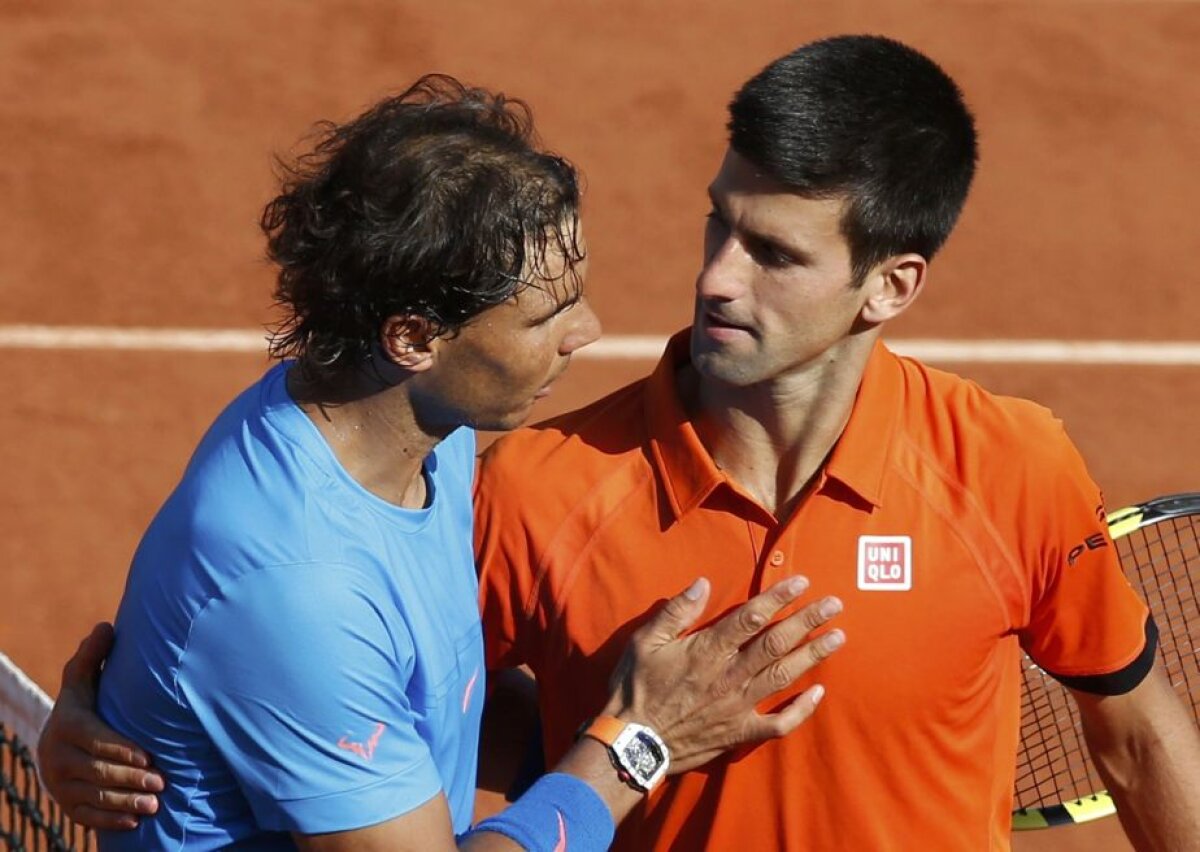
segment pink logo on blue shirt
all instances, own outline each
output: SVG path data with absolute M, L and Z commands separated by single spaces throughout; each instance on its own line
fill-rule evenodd
M 372 760 L 376 747 L 387 726 L 382 723 L 377 723 L 373 732 L 365 744 L 348 740 L 344 735 L 338 740 L 337 747 L 341 749 L 350 751 L 368 761 Z

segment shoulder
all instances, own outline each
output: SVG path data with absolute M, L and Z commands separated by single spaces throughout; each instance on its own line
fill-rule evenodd
M 1045 526 L 1064 514 L 1091 524 L 1101 497 L 1084 460 L 1059 418 L 1047 408 L 1029 400 L 993 393 L 971 380 L 906 359 L 901 359 L 905 388 L 901 419 L 892 457 L 897 470 L 917 486 L 943 496 L 963 512 L 982 511 L 987 523 L 1007 539 L 1045 537 Z
M 929 453 L 947 461 L 987 463 L 1010 472 L 1017 466 L 1042 471 L 1046 465 L 1076 453 L 1060 419 L 1048 408 L 1030 400 L 991 392 L 976 382 L 953 373 L 933 368 L 909 358 L 899 358 L 906 390 L 903 414 L 905 434 Z

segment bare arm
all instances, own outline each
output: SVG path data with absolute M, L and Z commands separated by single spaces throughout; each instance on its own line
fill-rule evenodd
M 1200 849 L 1200 732 L 1172 689 L 1158 662 L 1141 684 L 1127 694 L 1108 697 L 1072 691 L 1081 713 L 1084 733 L 1092 757 L 1117 805 L 1119 818 L 1130 840 L 1140 852 L 1180 852 Z

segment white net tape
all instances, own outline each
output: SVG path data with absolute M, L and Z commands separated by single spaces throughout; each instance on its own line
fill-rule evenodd
M 36 744 L 38 735 L 51 709 L 51 701 L 45 692 L 0 652 L 0 721 L 10 735 L 14 735 L 32 750 Z

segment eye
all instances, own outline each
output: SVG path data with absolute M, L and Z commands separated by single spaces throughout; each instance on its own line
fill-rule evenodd
M 779 269 L 794 265 L 798 262 L 791 254 L 770 242 L 759 240 L 748 241 L 747 249 L 755 261 L 766 267 Z
M 538 327 L 543 326 L 572 309 L 580 301 L 580 297 L 576 296 L 559 304 L 555 309 L 548 313 L 531 320 L 530 325 L 534 327 Z

